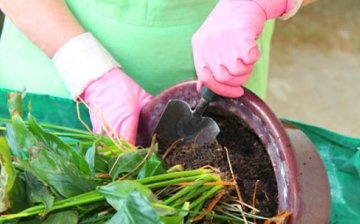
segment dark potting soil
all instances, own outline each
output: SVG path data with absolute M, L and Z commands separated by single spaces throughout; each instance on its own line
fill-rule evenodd
M 234 116 L 213 111 L 206 115 L 212 117 L 218 124 L 221 131 L 217 138 L 217 141 L 212 144 L 200 146 L 192 144 L 175 146 L 164 159 L 165 166 L 170 167 L 177 164 L 181 164 L 187 169 L 196 169 L 208 165 L 218 168 L 230 181 L 231 177 L 227 154 L 225 148 L 227 149 L 232 166 L 241 195 L 243 200 L 246 204 L 253 205 L 253 200 L 254 190 L 256 190 L 254 207 L 260 211 L 257 215 L 268 217 L 272 217 L 277 214 L 278 202 L 276 181 L 274 171 L 267 153 L 259 138 L 254 132 L 250 130 L 246 124 Z M 163 155 L 169 145 L 158 138 L 159 148 L 159 153 Z M 229 195 L 236 196 L 235 190 L 231 190 Z M 250 212 L 247 208 L 243 210 Z M 257 188 L 255 186 L 257 181 Z

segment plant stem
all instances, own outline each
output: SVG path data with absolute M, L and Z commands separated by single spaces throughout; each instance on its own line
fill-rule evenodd
M 182 197 L 187 194 L 187 196 L 191 198 L 193 194 L 188 194 L 189 192 L 193 192 L 194 189 L 198 189 L 200 187 L 206 182 L 208 182 L 215 179 L 214 178 L 213 175 L 207 175 L 202 178 L 195 181 L 192 185 L 184 187 L 178 192 L 163 202 L 168 205 L 174 201 L 176 201 Z
M 201 203 L 205 200 L 210 197 L 218 191 L 224 187 L 225 186 L 219 185 L 217 186 L 212 187 L 209 191 L 203 192 L 205 193 L 190 204 L 190 208 L 194 208 L 195 207 L 200 203 Z
M 75 133 L 82 134 L 90 136 L 92 136 L 93 133 L 88 132 L 90 131 L 83 130 L 72 128 L 56 125 L 45 123 L 39 123 L 41 126 L 47 128 L 55 130 L 59 130 L 69 132 Z
M 49 211 L 49 212 L 57 210 L 76 206 L 95 202 L 99 201 L 104 200 L 104 197 L 99 193 L 95 191 L 91 191 L 91 192 L 86 193 L 73 197 L 63 200 L 55 202 Z M 0 217 L 0 221 L 10 220 L 13 219 L 31 216 L 34 215 L 41 213 L 45 210 L 45 206 L 43 204 L 39 204 L 41 205 L 34 206 L 15 214 L 4 215 Z
M 141 183 L 144 184 L 160 181 L 163 180 L 173 179 L 176 178 L 192 176 L 201 175 L 211 173 L 212 171 L 208 169 L 197 169 L 195 170 L 185 171 L 175 172 L 163 174 L 158 175 L 145 178 L 137 180 Z
M 88 132 L 90 131 L 86 131 L 78 129 L 72 128 L 56 125 L 45 123 L 39 123 L 41 126 L 47 128 L 55 130 L 59 130 L 68 132 L 81 134 L 85 135 L 90 136 L 93 134 Z M 0 117 L 0 122 L 9 123 L 13 122 L 12 121 L 11 119 L 1 118 Z M 24 121 L 25 124 L 29 123 L 27 122 L 29 121 Z
M 171 206 L 175 207 L 179 206 L 185 202 L 190 200 L 192 198 L 198 197 L 200 195 L 205 191 L 207 191 L 213 187 L 211 186 L 201 186 L 200 188 L 194 189 L 192 190 L 194 191 L 189 192 L 189 194 L 182 198 L 178 200 L 174 203 L 171 204 Z
M 183 177 L 181 178 L 173 179 L 160 182 L 157 182 L 149 184 L 146 184 L 144 185 L 150 188 L 158 188 L 171 185 L 178 184 L 186 182 L 192 182 L 196 180 L 204 177 L 204 175 L 197 175 L 195 176 Z
M 150 189 L 155 188 L 168 186 L 172 184 L 177 184 L 187 182 L 192 182 L 195 180 L 208 176 L 209 180 L 215 180 L 219 177 L 213 174 L 209 175 L 210 170 L 202 169 L 190 171 L 184 171 L 176 173 L 170 173 L 146 178 L 137 180 L 136 181 L 143 184 Z M 100 201 L 105 200 L 105 197 L 96 191 L 91 191 L 82 194 L 59 201 L 55 201 L 49 212 L 57 210 L 96 202 Z M 24 210 L 18 213 L 5 215 L 0 216 L 0 221 L 2 221 L 25 217 L 36 215 L 44 212 L 45 208 L 44 204 L 40 204 Z M 170 179 L 174 177 L 176 179 Z
M 73 133 L 63 132 L 50 132 L 54 135 L 61 137 L 67 137 L 79 139 L 84 140 L 94 140 L 94 137 L 92 135 L 86 134 Z

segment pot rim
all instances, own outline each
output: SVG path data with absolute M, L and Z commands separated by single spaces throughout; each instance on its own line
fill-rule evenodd
M 268 154 L 273 166 L 277 183 L 278 195 L 278 211 L 287 210 L 293 213 L 289 221 L 291 224 L 295 219 L 297 224 L 302 220 L 312 205 L 305 205 L 302 196 L 306 191 L 306 187 L 303 182 L 311 183 L 306 177 L 305 171 L 299 164 L 299 156 L 294 149 L 291 141 L 288 135 L 289 131 L 283 127 L 283 124 L 266 104 L 266 103 L 249 90 L 244 87 L 244 95 L 238 98 L 222 98 L 210 103 L 209 107 L 215 108 L 229 112 L 241 119 L 257 135 L 264 146 Z M 141 113 L 139 123 L 139 129 L 137 142 L 143 145 L 150 142 L 153 131 L 168 101 L 172 99 L 178 99 L 187 102 L 193 109 L 201 97 L 196 90 L 196 79 L 179 83 L 165 90 L 153 98 L 149 103 L 145 105 Z M 307 140 L 305 135 L 300 138 L 300 142 L 306 141 L 307 149 L 312 152 L 314 158 L 312 162 L 313 166 L 319 169 L 323 177 L 320 182 L 324 184 L 328 183 L 326 172 L 322 162 L 311 142 Z M 323 196 L 328 198 L 328 184 L 326 184 Z M 327 211 L 331 208 L 324 208 L 324 218 L 320 217 L 320 220 L 326 219 Z M 307 194 L 307 199 L 318 196 Z M 316 183 L 311 184 L 311 188 L 318 187 Z M 310 192 L 314 189 L 308 188 Z M 327 223 L 322 221 L 318 223 Z M 302 178 L 298 177 L 302 174 Z

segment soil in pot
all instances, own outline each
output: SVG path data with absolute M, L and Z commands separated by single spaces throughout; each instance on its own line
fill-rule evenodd
M 174 144 L 165 141 L 158 137 L 159 153 L 164 156 L 165 166 L 170 167 L 177 164 L 183 165 L 185 169 L 194 169 L 209 165 L 218 169 L 229 179 L 232 179 L 229 164 L 229 159 L 235 176 L 242 198 L 245 203 L 253 206 L 260 211 L 257 215 L 268 217 L 272 217 L 276 215 L 278 206 L 277 189 L 275 174 L 269 157 L 263 145 L 257 135 L 252 131 L 248 127 L 244 122 L 227 112 L 214 111 L 209 108 L 208 113 L 204 116 L 210 116 L 217 122 L 221 130 L 217 138 L 217 142 L 207 145 L 200 146 L 192 144 L 188 145 Z M 236 196 L 236 190 L 230 190 L 228 197 Z M 244 211 L 251 212 L 250 210 L 245 208 Z

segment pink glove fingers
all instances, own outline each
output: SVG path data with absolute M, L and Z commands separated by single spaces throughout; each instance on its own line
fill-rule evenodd
M 203 84 L 218 94 L 227 97 L 239 97 L 243 93 L 242 86 L 248 79 L 251 74 L 254 65 L 260 56 L 260 52 L 256 42 L 263 29 L 264 24 L 267 19 L 279 17 L 291 10 L 294 0 L 220 0 L 201 27 L 194 35 L 192 39 L 194 62 L 199 82 L 198 91 Z
M 253 64 L 248 65 L 243 63 L 242 59 L 240 58 L 239 58 L 234 61 L 236 62 L 228 63 L 227 62 L 227 66 L 223 65 L 221 66 L 228 71 L 229 75 L 234 76 L 242 76 L 247 75 L 251 73 L 253 68 Z M 226 80 L 221 79 L 224 78 L 226 79 L 228 77 L 221 77 L 216 80 L 223 80 L 220 82 L 226 83 Z M 242 84 L 244 83 L 240 83 L 240 85 Z M 231 78 L 230 76 L 229 78 Z
M 248 64 L 247 65 L 256 63 L 256 62 L 259 58 L 261 54 L 256 41 L 255 37 L 249 38 L 251 37 L 242 39 L 233 42 L 237 42 L 233 45 L 235 45 L 234 49 L 237 51 L 237 57 L 242 60 L 244 64 Z
M 238 73 L 234 74 L 230 72 L 228 68 L 223 65 L 221 65 L 217 66 L 218 69 L 214 72 L 210 72 L 213 74 L 212 77 L 214 80 L 222 84 L 227 85 L 233 87 L 238 87 L 242 85 L 246 80 L 248 75 L 243 73 Z M 252 65 L 249 65 L 246 67 L 242 65 L 243 70 L 244 69 L 247 68 L 247 69 L 250 73 L 252 69 Z M 222 76 L 215 76 L 214 73 L 217 74 L 222 74 Z M 206 77 L 202 78 L 205 79 L 206 79 Z
M 195 62 L 196 61 L 200 63 L 195 64 L 197 72 L 199 77 L 205 78 L 206 74 L 222 74 L 214 76 L 216 80 L 224 84 L 235 86 L 239 86 L 243 83 L 236 80 L 244 80 L 243 78 L 239 79 L 236 79 L 237 76 L 241 76 L 250 74 L 253 68 L 253 64 L 244 64 L 242 58 L 238 57 L 239 58 L 233 57 L 223 57 L 223 61 L 220 60 L 222 59 L 219 55 L 233 54 L 236 55 L 236 54 L 230 51 L 228 52 L 220 52 L 216 54 L 208 51 L 205 48 L 203 54 L 199 55 L 194 55 L 194 57 L 199 56 L 199 58 L 195 58 Z M 204 69 L 210 70 L 210 73 L 208 71 L 202 74 Z M 208 55 L 216 55 L 213 57 L 208 57 Z M 230 49 L 225 47 L 221 49 Z M 196 67 L 200 65 L 202 67 Z
M 239 55 L 239 52 L 243 52 L 240 45 L 235 44 L 232 46 L 228 45 L 221 48 L 221 53 L 218 55 L 222 55 L 221 59 L 218 59 L 219 61 L 222 60 L 221 61 L 220 65 L 226 69 L 231 75 L 232 76 L 239 76 L 246 75 L 250 74 L 253 68 L 253 65 L 257 60 L 259 56 L 259 52 L 256 43 L 253 47 L 249 49 L 249 53 L 243 55 Z M 222 72 L 217 69 L 212 69 L 213 73 L 218 74 L 222 74 L 220 73 Z M 218 75 L 219 78 L 216 80 L 222 80 L 222 82 L 226 82 L 221 78 L 222 76 L 223 75 Z M 216 66 L 217 68 L 220 66 Z M 210 61 L 209 58 L 208 61 Z M 202 62 L 205 63 L 207 62 Z
M 263 9 L 267 16 L 267 20 L 268 19 L 279 17 L 291 10 L 294 6 L 295 0 L 271 0 L 273 1 L 265 0 L 252 0 L 255 2 Z
M 214 76 L 209 69 L 205 68 L 204 68 L 200 74 L 197 74 L 201 76 L 199 76 L 199 80 L 203 80 L 197 83 L 197 91 L 201 91 L 202 86 L 204 85 L 219 95 L 231 97 L 237 97 L 242 95 L 243 94 L 243 90 L 241 87 L 240 89 L 238 84 L 233 86 L 226 84 L 224 84 L 216 80 Z M 242 80 L 238 80 L 241 79 L 248 78 L 243 76 L 241 77 L 233 77 L 234 82 L 245 82 Z M 205 77 L 203 78 L 200 77 Z

